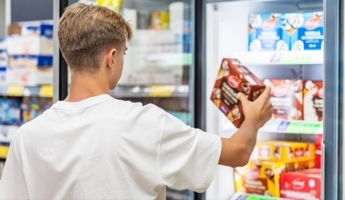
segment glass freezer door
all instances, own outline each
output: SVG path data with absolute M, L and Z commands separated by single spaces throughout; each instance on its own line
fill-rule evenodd
M 196 41 L 201 47 L 196 56 L 196 66 L 200 66 L 203 79 L 205 92 L 201 99 L 204 106 L 203 118 L 208 132 L 216 133 L 223 137 L 230 137 L 237 130 L 230 121 L 233 116 L 223 114 L 225 109 L 222 103 L 218 107 L 209 99 L 215 90 L 215 83 L 218 73 L 221 69 L 223 58 L 235 58 L 266 85 L 272 88 L 271 101 L 274 108 L 272 119 L 259 131 L 257 140 L 258 144 L 247 166 L 234 170 L 228 167 L 220 166 L 213 182 L 206 194 L 206 199 L 278 199 L 282 198 L 293 199 L 343 199 L 342 192 L 342 178 L 343 142 L 342 132 L 343 112 L 342 96 L 343 92 L 343 44 L 344 24 L 343 5 L 342 1 L 334 0 L 315 1 L 303 0 L 286 1 L 282 0 L 271 1 L 203 0 L 200 6 L 202 15 L 196 18 L 196 32 L 200 33 Z M 313 148 L 311 157 L 300 157 L 302 151 L 309 152 L 309 147 Z M 283 92 L 288 88 L 295 93 L 290 97 Z M 316 179 L 310 178 L 314 172 Z M 284 158 L 284 152 L 289 152 Z M 266 149 L 275 149 L 271 151 Z
M 133 39 L 127 43 L 128 49 L 124 58 L 124 66 L 122 76 L 115 89 L 109 93 L 114 98 L 147 104 L 152 103 L 160 107 L 189 125 L 194 126 L 194 108 L 193 104 L 194 98 L 193 78 L 194 74 L 193 59 L 193 42 L 194 32 L 192 31 L 194 14 L 193 11 L 194 1 L 190 0 L 155 0 L 151 1 L 147 0 L 143 1 L 137 0 L 116 0 L 112 1 L 96 0 L 83 0 L 78 2 L 91 3 L 107 7 L 121 14 L 131 25 L 133 29 Z M 70 82 L 70 77 L 66 63 L 59 52 L 58 45 L 54 45 L 56 46 L 55 68 L 56 72 L 55 76 L 54 93 L 55 101 L 64 99 L 67 95 Z M 190 191 L 176 191 L 167 187 L 167 199 L 184 199 L 189 200 L 194 199 L 197 195 Z M 64 8 L 79 0 L 64 0 L 54 1 L 55 5 L 54 10 L 54 21 L 56 26 Z

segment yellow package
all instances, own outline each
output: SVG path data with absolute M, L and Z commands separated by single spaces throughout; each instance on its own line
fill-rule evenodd
M 310 160 L 295 162 L 291 162 L 287 163 L 283 162 L 273 162 L 256 160 L 252 160 L 244 167 L 239 170 L 235 170 L 235 188 L 236 192 L 244 192 L 250 194 L 256 194 L 265 196 L 280 197 L 280 189 L 279 185 L 280 179 L 280 173 L 285 172 L 296 171 L 304 169 L 309 169 L 315 166 L 315 160 Z
M 278 162 L 294 162 L 306 160 L 310 160 L 315 159 L 315 145 L 311 143 L 292 142 L 284 141 L 267 141 L 263 142 L 260 142 L 256 144 L 257 159 L 262 160 Z

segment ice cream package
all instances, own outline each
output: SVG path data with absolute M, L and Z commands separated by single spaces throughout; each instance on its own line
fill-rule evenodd
M 246 96 L 248 100 L 253 101 L 257 99 L 264 90 L 265 86 L 260 79 L 255 76 L 248 68 L 243 65 L 236 59 L 224 58 L 221 63 L 211 96 L 211 100 L 229 120 L 233 123 L 235 127 L 239 128 L 243 122 L 245 117 L 243 111 L 242 105 L 238 98 L 238 93 L 242 93 Z

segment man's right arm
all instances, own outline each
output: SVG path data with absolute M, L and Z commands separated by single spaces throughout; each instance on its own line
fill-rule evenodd
M 242 103 L 245 119 L 243 123 L 239 129 L 234 135 L 229 138 L 222 138 L 222 148 L 220 158 L 218 164 L 233 167 L 237 167 L 246 165 L 251 155 L 256 143 L 257 135 L 258 130 L 272 117 L 272 106 L 269 99 L 271 89 L 267 86 L 265 90 L 256 101 L 252 102 L 248 101 L 244 95 L 240 94 L 239 98 Z

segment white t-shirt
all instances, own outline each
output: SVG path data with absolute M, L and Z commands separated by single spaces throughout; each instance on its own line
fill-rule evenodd
M 60 101 L 34 120 L 22 126 L 14 136 L 11 145 L 0 184 L 0 199 L 128 199 L 166 199 L 166 186 L 176 189 L 188 189 L 203 193 L 208 187 L 214 176 L 221 153 L 221 141 L 219 136 L 207 133 L 189 126 L 153 105 L 142 106 L 141 104 L 117 100 L 108 95 L 100 95 L 75 103 Z

